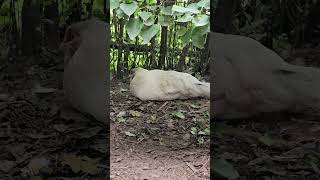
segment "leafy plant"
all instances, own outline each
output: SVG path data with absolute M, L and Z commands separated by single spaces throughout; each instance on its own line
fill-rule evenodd
M 113 15 L 120 19 L 124 19 L 126 22 L 126 27 L 127 33 L 130 39 L 133 40 L 138 37 L 142 39 L 142 44 L 148 44 L 153 37 L 157 35 L 163 26 L 171 26 L 175 24 L 179 25 L 179 38 L 181 38 L 183 47 L 187 45 L 191 42 L 195 46 L 199 48 L 203 48 L 205 43 L 206 35 L 209 31 L 210 13 L 210 0 L 201 0 L 200 2 L 188 4 L 187 7 L 176 5 L 167 6 L 163 4 L 157 4 L 155 0 L 110 0 L 110 7 Z

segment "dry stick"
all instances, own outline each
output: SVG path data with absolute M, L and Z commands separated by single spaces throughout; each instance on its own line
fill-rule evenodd
M 210 157 L 208 158 L 207 159 L 205 163 L 204 163 L 200 169 L 196 170 L 189 176 L 190 178 L 196 174 L 196 173 L 201 171 L 201 170 L 205 168 L 205 167 L 208 163 L 210 161 Z M 188 163 L 187 165 L 189 166 Z
M 161 106 L 157 111 L 159 111 L 165 106 L 168 104 L 168 101 L 167 101 L 162 105 Z

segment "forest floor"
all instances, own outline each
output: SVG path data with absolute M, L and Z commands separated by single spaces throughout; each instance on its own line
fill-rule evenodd
M 103 179 L 107 176 L 109 147 L 106 141 L 107 132 L 103 125 L 91 119 L 72 110 L 63 104 L 62 78 L 63 72 L 63 63 L 61 58 L 43 54 L 39 62 L 34 62 L 23 58 L 0 65 L 0 179 L 42 179 L 51 180 L 62 179 L 66 180 L 87 179 L 94 180 Z M 111 102 L 110 113 L 111 121 L 111 179 L 209 179 L 209 138 L 208 133 L 209 119 L 208 115 L 209 107 L 209 101 L 202 99 L 197 99 L 181 101 L 155 102 L 142 102 L 130 95 L 128 88 L 128 81 L 122 82 L 111 80 Z M 320 148 L 319 144 L 320 130 L 320 123 L 318 119 L 295 115 L 289 115 L 281 116 L 271 115 L 267 117 L 259 118 L 244 121 L 214 122 L 212 145 L 216 179 L 222 179 L 218 174 L 225 176 L 239 174 L 241 179 L 245 180 L 266 179 L 281 180 L 287 179 L 298 180 L 302 179 L 315 180 L 320 179 Z
M 308 119 L 305 117 L 291 117 L 288 115 L 281 116 L 271 115 L 268 117 L 259 118 L 248 120 L 243 120 L 236 122 L 214 122 L 214 128 L 210 130 L 214 133 L 212 141 L 213 145 L 214 163 L 219 161 L 217 170 L 214 173 L 232 177 L 239 173 L 240 179 L 250 180 L 263 179 L 286 180 L 284 179 L 299 180 L 305 179 L 310 180 L 316 180 L 320 179 L 319 163 L 320 153 L 319 143 L 320 131 L 320 123 L 318 119 Z M 225 160 L 229 166 L 225 165 Z
M 161 102 L 143 102 L 132 96 L 129 91 L 129 82 L 112 81 L 111 96 L 111 170 L 111 179 L 117 180 L 138 179 L 136 180 L 149 179 L 147 180 L 174 179 L 184 180 L 191 179 L 195 180 L 209 179 L 209 168 L 210 164 L 209 147 L 209 100 L 201 99 L 171 101 Z
M 65 104 L 62 87 L 63 67 L 63 59 L 50 53 L 42 53 L 39 61 L 35 62 L 34 59 L 18 58 L 12 61 L 1 64 L 0 77 L 0 169 L 0 179 L 13 180 L 27 179 L 40 180 L 44 179 L 49 180 L 100 180 L 105 179 L 108 174 L 108 161 L 109 147 L 106 141 L 107 133 L 107 128 L 96 121 L 71 109 Z
M 242 180 L 284 180 L 288 179 L 293 180 L 316 180 L 320 179 L 320 124 L 319 117 L 310 117 L 300 114 L 288 114 L 272 113 L 244 120 L 218 121 L 213 121 L 213 129 L 211 129 L 213 136 L 212 142 L 214 159 L 213 161 L 214 167 L 214 172 L 217 176 L 215 179 L 219 180 L 221 176 L 228 177 L 237 177 Z M 318 49 L 306 48 L 298 49 L 294 55 L 287 56 L 287 60 L 293 64 L 307 66 L 320 67 L 320 61 L 319 45 Z

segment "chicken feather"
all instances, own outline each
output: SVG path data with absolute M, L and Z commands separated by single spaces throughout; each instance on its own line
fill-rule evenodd
M 189 74 L 181 72 L 174 71 L 154 70 L 148 70 L 141 68 L 136 68 L 132 71 L 134 72 L 134 76 L 130 84 L 130 90 L 133 95 L 137 97 L 141 100 L 147 100 L 162 101 L 180 99 L 185 99 L 199 97 L 203 97 L 210 98 L 210 84 L 208 83 L 199 81 L 198 79 Z

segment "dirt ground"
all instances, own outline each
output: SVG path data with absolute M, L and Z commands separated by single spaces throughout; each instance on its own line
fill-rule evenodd
M 130 94 L 128 85 L 128 81 L 124 82 L 112 81 L 111 102 L 111 179 L 118 180 L 136 179 L 161 180 L 179 179 L 183 180 L 192 179 L 209 179 L 209 168 L 210 164 L 209 147 L 209 132 L 207 132 L 209 125 L 209 119 L 208 115 L 209 107 L 209 100 L 201 99 L 185 100 L 161 102 L 142 102 Z M 191 132 L 195 128 L 197 129 L 193 135 Z
M 79 114 L 63 105 L 62 77 L 63 71 L 63 61 L 51 54 L 43 53 L 38 63 L 23 58 L 3 64 L 0 67 L 0 179 L 73 180 L 84 179 L 95 180 L 104 179 L 108 174 L 108 157 L 109 144 L 105 142 L 108 134 L 105 127 L 87 116 Z M 155 102 L 142 102 L 130 95 L 128 88 L 128 81 L 122 82 L 112 80 L 110 113 L 111 121 L 110 149 L 111 153 L 111 179 L 209 179 L 209 149 L 209 101 L 204 99 L 197 99 L 181 101 Z M 319 144 L 320 128 L 319 118 L 290 114 L 278 115 L 272 114 L 267 116 L 237 121 L 219 122 L 212 120 L 213 129 L 211 127 L 213 149 L 212 153 L 214 178 L 219 180 L 231 175 L 238 175 L 240 180 L 282 180 L 286 179 L 299 180 L 320 180 L 320 148 Z
M 211 142 L 213 147 L 212 156 L 214 158 L 213 165 L 213 169 L 216 179 L 223 179 L 221 175 L 232 177 L 237 177 L 242 180 L 284 180 L 288 179 L 293 180 L 316 180 L 320 179 L 320 148 L 319 144 L 320 130 L 320 124 L 319 117 L 311 117 L 301 114 L 277 113 L 271 113 L 243 120 L 220 121 L 212 120 L 213 127 L 211 130 L 213 134 Z M 295 55 L 291 56 L 287 59 L 291 63 L 299 65 L 308 66 L 320 67 L 320 54 L 318 50 L 309 48 L 302 49 L 298 49 Z
M 108 174 L 108 157 L 107 128 L 91 118 L 74 111 L 64 104 L 64 97 L 62 88 L 63 66 L 63 59 L 48 52 L 43 52 L 39 60 L 23 58 L 18 58 L 14 60 L 0 65 L 0 157 L 0 179 L 9 180 L 31 179 L 36 180 L 69 180 L 86 179 L 95 180 L 104 179 Z

